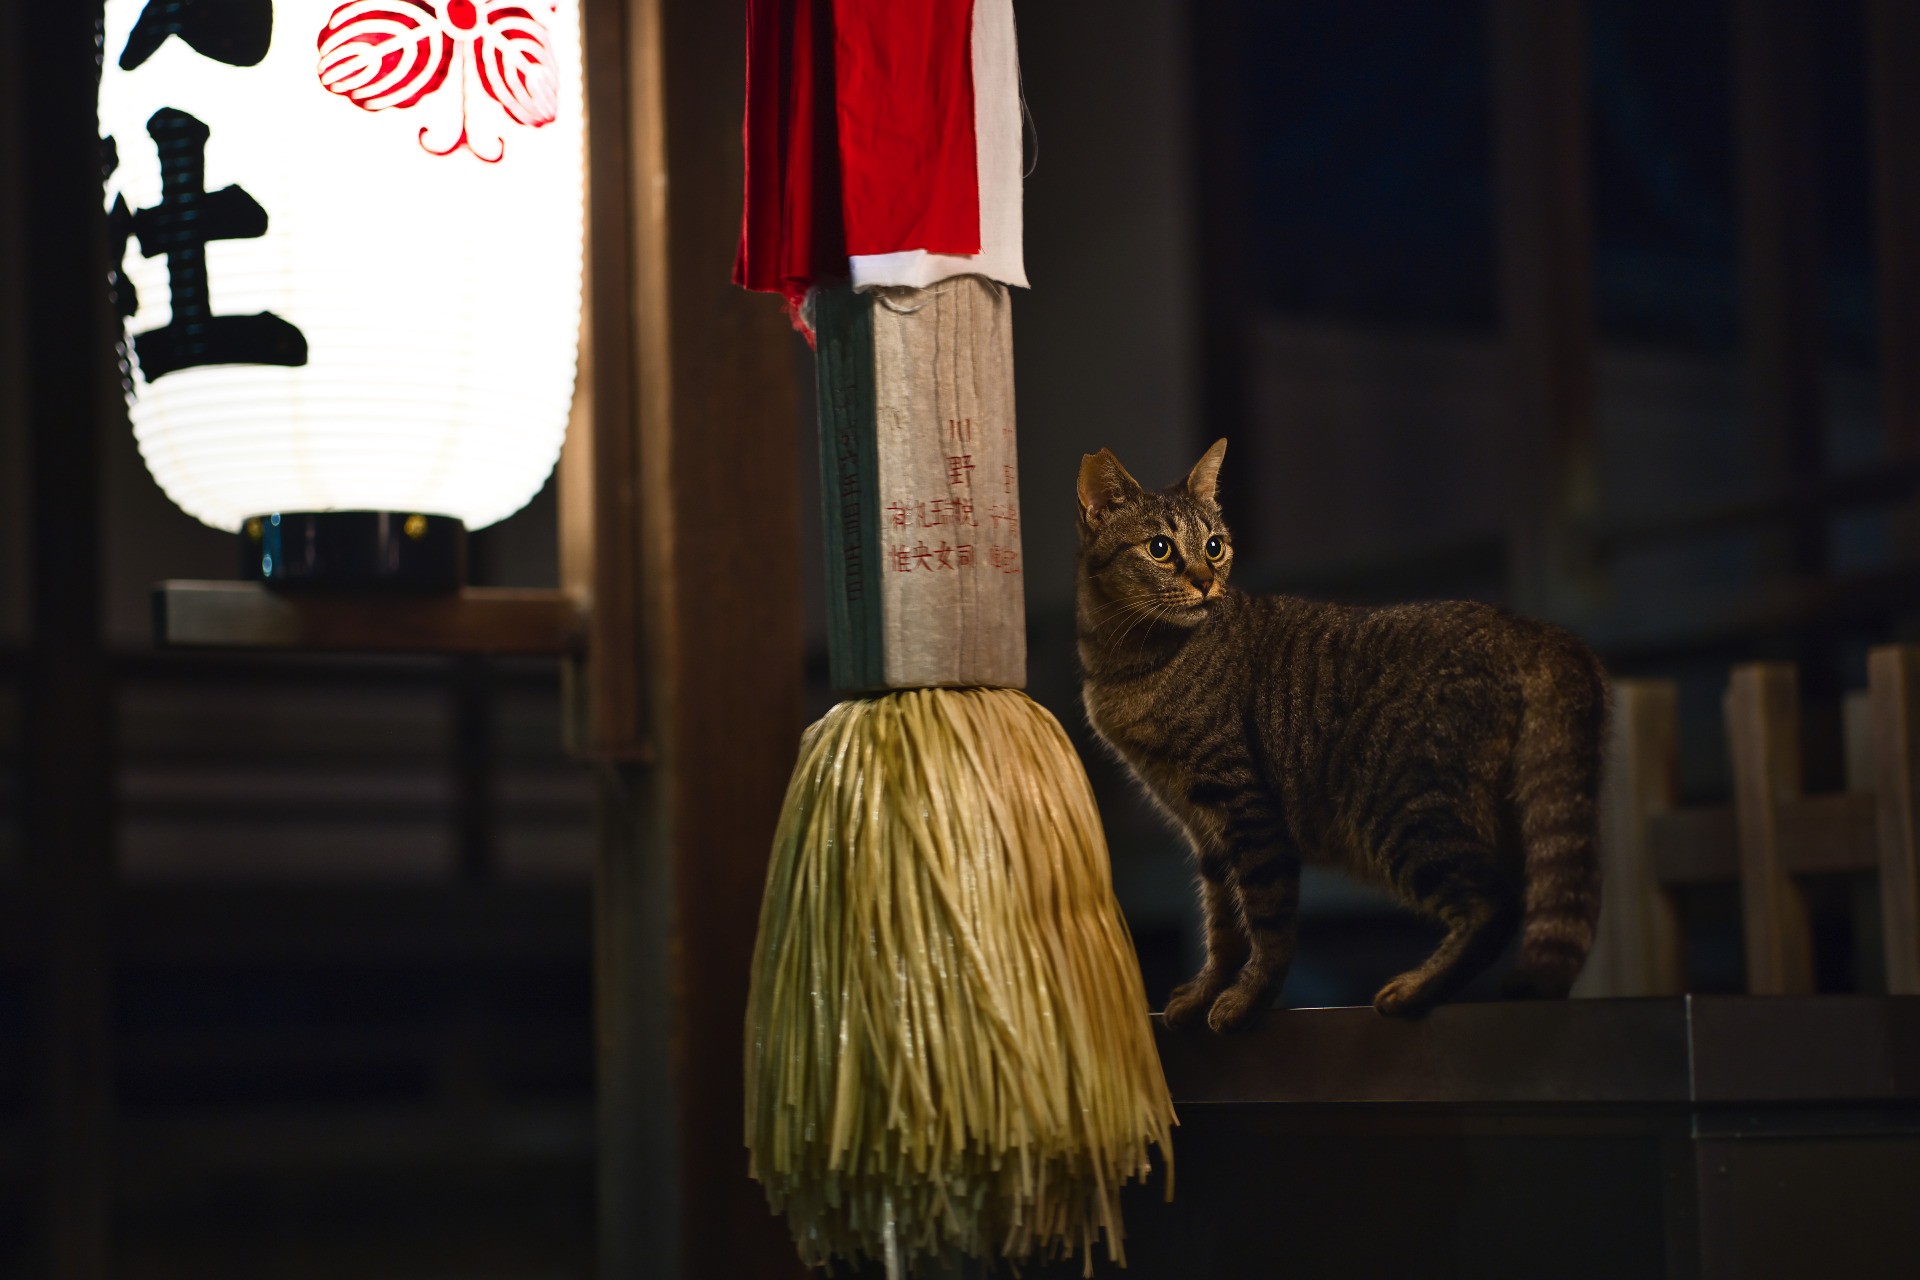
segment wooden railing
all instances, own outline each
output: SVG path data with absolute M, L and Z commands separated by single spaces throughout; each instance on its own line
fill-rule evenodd
M 1739 885 L 1748 989 L 1755 994 L 1807 994 L 1816 989 L 1812 928 L 1802 884 L 1807 877 L 1852 873 L 1878 876 L 1887 989 L 1894 994 L 1920 994 L 1920 791 L 1920 648 L 1889 646 L 1872 651 L 1867 692 L 1848 701 L 1849 775 L 1845 791 L 1809 795 L 1804 789 L 1798 673 L 1789 663 L 1748 664 L 1733 669 L 1724 703 L 1734 788 L 1731 804 L 1683 807 L 1676 802 L 1680 744 L 1676 688 L 1667 681 L 1625 681 L 1618 683 L 1603 806 L 1602 841 L 1606 888 L 1600 941 L 1581 988 L 1583 995 L 1642 995 L 1686 991 L 1683 926 L 1674 891 L 1695 883 Z

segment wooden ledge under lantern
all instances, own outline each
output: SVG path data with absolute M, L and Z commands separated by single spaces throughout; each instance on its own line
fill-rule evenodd
M 463 654 L 566 657 L 579 654 L 585 647 L 587 612 L 582 603 L 564 590 L 466 587 L 453 594 L 425 596 L 327 596 L 277 592 L 258 583 L 172 580 L 159 584 L 153 595 L 155 643 L 164 648 L 264 649 L 331 652 Z

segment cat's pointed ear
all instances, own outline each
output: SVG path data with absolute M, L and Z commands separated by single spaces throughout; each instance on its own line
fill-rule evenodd
M 1081 519 L 1089 525 L 1096 523 L 1111 511 L 1142 492 L 1141 488 L 1110 450 L 1103 448 L 1098 453 L 1083 455 L 1078 477 L 1078 493 Z
M 1187 491 L 1192 498 L 1203 505 L 1217 506 L 1217 485 L 1218 475 L 1227 446 L 1227 439 L 1221 438 L 1208 449 L 1190 473 L 1185 482 Z

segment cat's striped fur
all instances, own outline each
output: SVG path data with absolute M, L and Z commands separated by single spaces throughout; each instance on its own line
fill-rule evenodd
M 1483 604 L 1457 602 L 1362 608 L 1229 590 L 1233 550 L 1214 495 L 1225 440 L 1213 445 L 1184 483 L 1159 493 L 1143 490 L 1107 450 L 1084 458 L 1079 479 L 1081 547 L 1077 608 L 1084 702 L 1092 724 L 1186 836 L 1197 864 L 1206 930 L 1206 966 L 1171 995 L 1165 1016 L 1176 1025 L 1204 1018 L 1217 1031 L 1244 1025 L 1272 1000 L 1293 957 L 1301 862 L 1330 862 L 1383 886 L 1445 926 L 1445 937 L 1425 964 L 1386 983 L 1373 1000 L 1381 1013 L 1416 1015 L 1460 989 L 1520 934 L 1513 994 L 1565 996 L 1593 942 L 1601 895 L 1593 829 L 1608 683 L 1597 659 L 1573 633 Z

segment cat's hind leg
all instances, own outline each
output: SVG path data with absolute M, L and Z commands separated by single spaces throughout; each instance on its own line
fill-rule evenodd
M 1521 921 L 1517 886 L 1500 870 L 1492 850 L 1463 820 L 1435 815 L 1422 824 L 1420 847 L 1406 852 L 1395 884 L 1417 909 L 1439 920 L 1447 930 L 1440 943 L 1421 965 L 1388 981 L 1376 994 L 1372 1004 L 1382 1015 L 1416 1017 L 1454 994 L 1490 965 L 1513 937 Z
M 1239 919 L 1232 890 L 1227 881 L 1227 863 L 1217 855 L 1202 853 L 1198 859 L 1206 954 L 1201 973 L 1173 990 L 1168 999 L 1163 1016 L 1168 1026 L 1179 1027 L 1195 1025 L 1203 1018 L 1221 993 L 1231 985 L 1250 955 L 1250 945 Z
M 1283 984 L 1295 952 L 1301 867 L 1299 859 L 1283 849 L 1265 845 L 1237 859 L 1231 877 L 1239 918 L 1249 942 L 1250 954 L 1233 981 L 1213 1002 L 1208 1014 L 1208 1026 L 1218 1033 L 1247 1027 L 1268 1006 L 1275 991 Z

